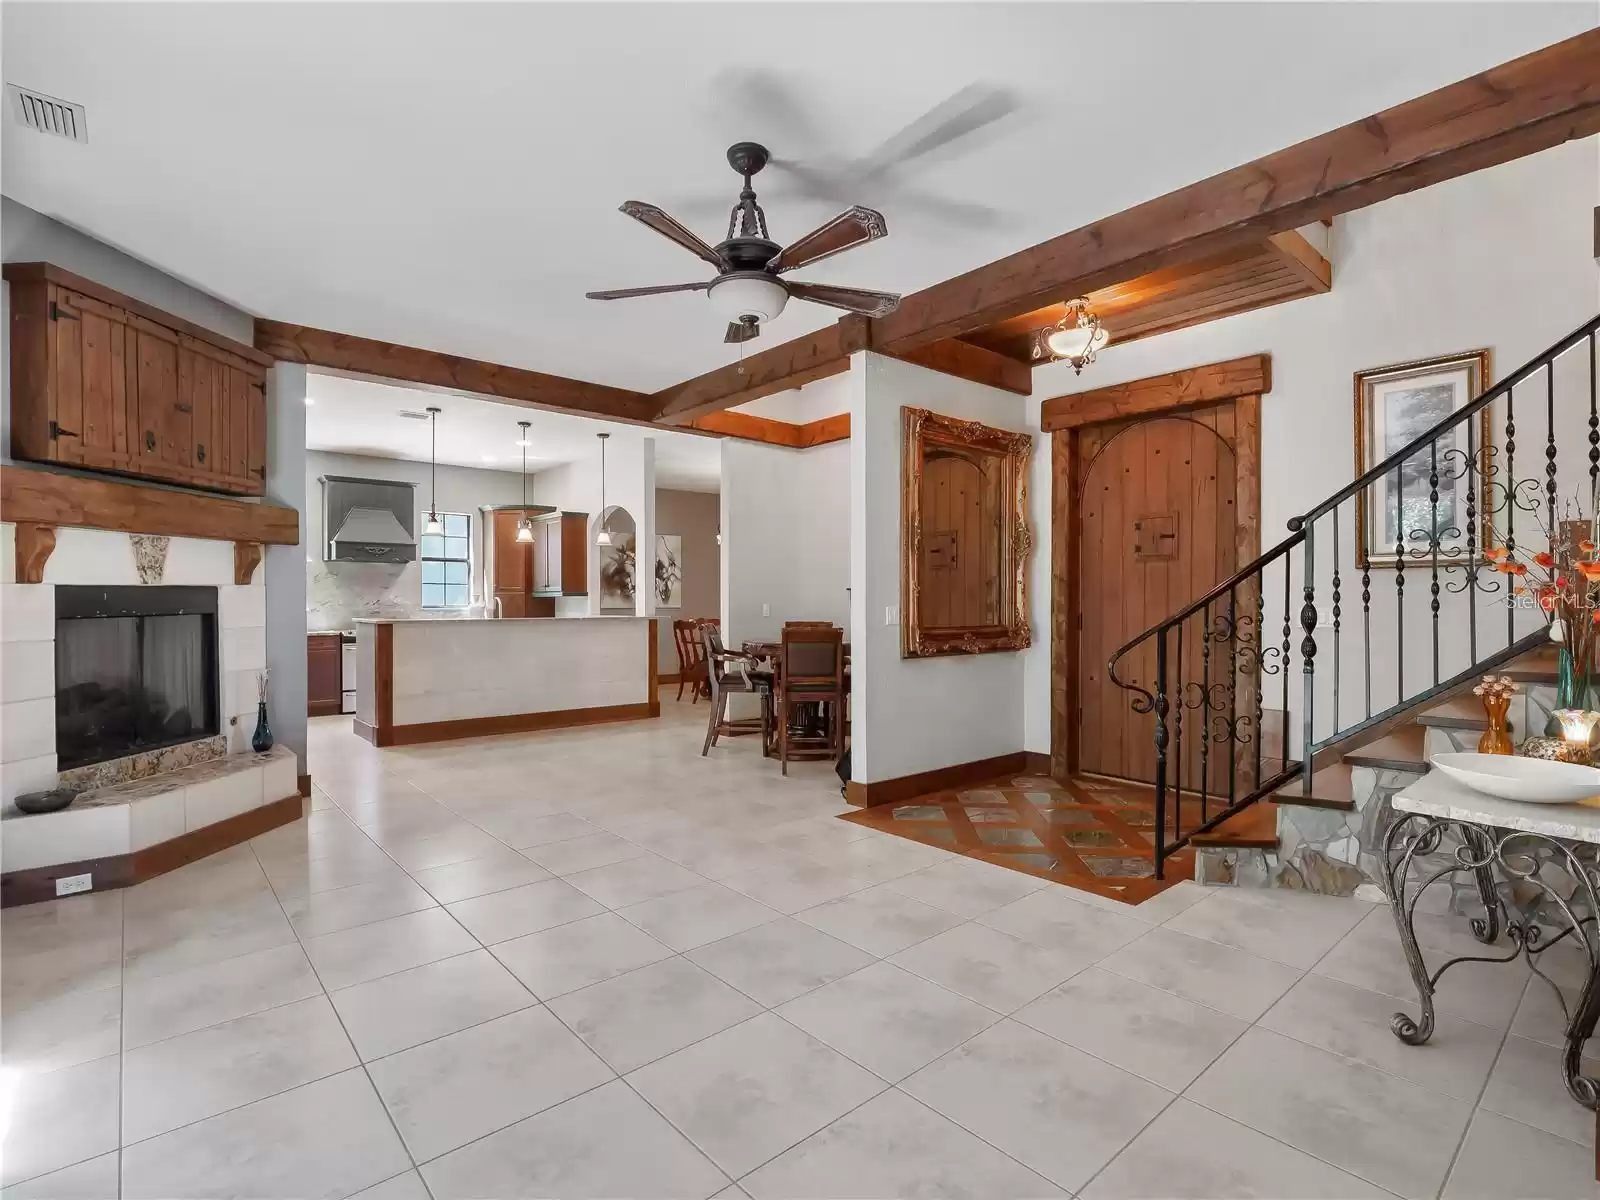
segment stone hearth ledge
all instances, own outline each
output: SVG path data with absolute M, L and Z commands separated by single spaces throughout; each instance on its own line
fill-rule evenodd
M 0 871 L 7 873 L 130 854 L 298 794 L 297 761 L 293 751 L 277 745 L 265 753 L 227 756 L 158 775 L 83 792 L 68 808 L 55 813 L 24 814 L 9 806 L 0 816 Z

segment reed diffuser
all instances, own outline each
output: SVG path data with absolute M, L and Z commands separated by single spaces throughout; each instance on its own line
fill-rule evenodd
M 274 741 L 267 714 L 267 700 L 270 675 L 270 669 L 259 671 L 257 676 L 258 690 L 258 721 L 251 740 L 252 749 L 257 753 L 264 753 L 272 748 Z

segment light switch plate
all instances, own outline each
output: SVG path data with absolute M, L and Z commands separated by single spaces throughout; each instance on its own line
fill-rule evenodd
M 896 626 L 899 622 L 899 610 L 898 605 L 890 605 L 885 608 L 885 626 Z
M 761 613 L 762 617 L 770 617 L 771 613 L 770 608 L 770 604 L 763 603 Z

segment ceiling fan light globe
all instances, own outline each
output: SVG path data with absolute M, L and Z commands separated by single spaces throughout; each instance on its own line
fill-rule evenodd
M 789 297 L 786 290 L 779 282 L 762 272 L 728 274 L 712 283 L 708 295 L 715 312 L 725 321 L 736 323 L 751 317 L 762 323 L 775 319 L 783 310 Z

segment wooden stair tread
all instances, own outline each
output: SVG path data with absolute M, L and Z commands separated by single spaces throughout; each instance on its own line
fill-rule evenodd
M 1508 676 L 1517 682 L 1556 685 L 1559 677 L 1559 655 L 1557 646 L 1550 644 L 1527 652 L 1495 673 Z
M 1356 748 L 1343 751 L 1342 758 L 1349 764 L 1384 769 L 1425 771 L 1427 767 L 1425 747 L 1426 727 L 1414 723 L 1388 732 L 1383 736 Z
M 1349 811 L 1354 810 L 1352 768 L 1349 763 L 1338 763 L 1315 771 L 1312 777 L 1310 794 L 1304 792 L 1302 780 L 1296 778 L 1272 794 L 1272 801 L 1277 804 Z
M 1422 712 L 1416 719 L 1419 725 L 1441 728 L 1467 730 L 1484 730 L 1487 726 L 1487 717 L 1481 701 L 1478 697 L 1469 694 L 1453 697 Z
M 1259 801 L 1229 818 L 1212 830 L 1192 837 L 1190 844 L 1197 848 L 1250 848 L 1273 849 L 1278 846 L 1277 811 L 1273 804 L 1263 801 Z

